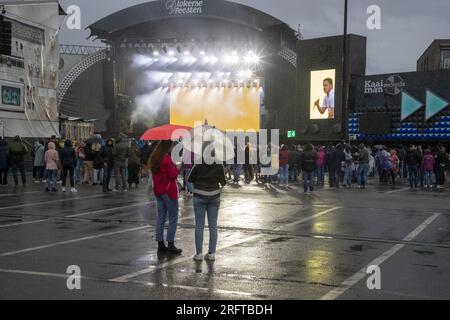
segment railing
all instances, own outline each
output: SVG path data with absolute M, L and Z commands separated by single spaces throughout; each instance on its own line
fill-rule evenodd
M 63 54 L 85 55 L 90 55 L 97 52 L 105 49 L 109 47 L 103 46 L 105 47 L 98 46 L 94 46 L 74 45 L 69 45 L 63 44 L 61 45 L 60 46 L 60 53 Z
M 0 55 L 0 64 L 4 64 L 8 66 L 12 66 L 20 68 L 24 68 L 24 60 L 23 58 L 19 58 L 6 55 Z

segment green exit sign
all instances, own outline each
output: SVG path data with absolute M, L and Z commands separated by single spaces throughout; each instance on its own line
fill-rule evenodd
M 294 130 L 290 131 L 287 132 L 287 137 L 290 138 L 295 138 L 296 136 L 296 131 Z

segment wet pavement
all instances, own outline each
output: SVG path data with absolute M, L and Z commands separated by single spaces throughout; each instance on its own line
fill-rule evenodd
M 368 190 L 319 188 L 314 194 L 304 194 L 300 185 L 292 185 L 289 189 L 275 185 L 266 186 L 257 184 L 225 187 L 219 218 L 219 241 L 216 262 L 194 262 L 194 224 L 192 199 L 181 197 L 177 245 L 183 249 L 182 256 L 158 256 L 154 239 L 156 210 L 154 197 L 146 195 L 144 187 L 124 193 L 103 194 L 99 187 L 81 186 L 78 194 L 44 193 L 41 185 L 30 185 L 25 188 L 0 187 L 0 299 L 450 299 L 450 190 L 410 190 L 404 186 L 379 186 L 373 180 Z M 81 271 L 81 290 L 69 290 L 66 284 L 68 277 L 67 268 L 72 265 L 79 266 Z M 371 265 L 380 265 L 381 290 L 369 290 L 367 268 Z M 205 252 L 209 236 L 205 230 Z

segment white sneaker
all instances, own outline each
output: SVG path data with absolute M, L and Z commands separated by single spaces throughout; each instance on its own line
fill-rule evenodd
M 72 187 L 70 191 L 72 192 L 70 193 L 77 193 L 78 192 L 77 189 L 73 188 Z
M 205 260 L 214 261 L 215 261 L 215 254 L 209 254 L 209 253 L 205 255 Z
M 64 187 L 62 187 L 62 192 L 66 192 L 66 188 Z
M 195 261 L 203 261 L 203 256 L 202 254 L 198 254 L 194 256 L 193 259 Z

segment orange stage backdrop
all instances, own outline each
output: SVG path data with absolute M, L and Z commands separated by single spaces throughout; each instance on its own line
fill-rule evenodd
M 208 124 L 216 127 L 222 130 L 248 130 L 252 129 L 259 132 L 260 128 L 260 88 L 172 88 L 170 91 L 170 123 L 173 125 L 180 125 L 193 127 L 196 122 L 204 123 L 205 119 L 208 120 Z

